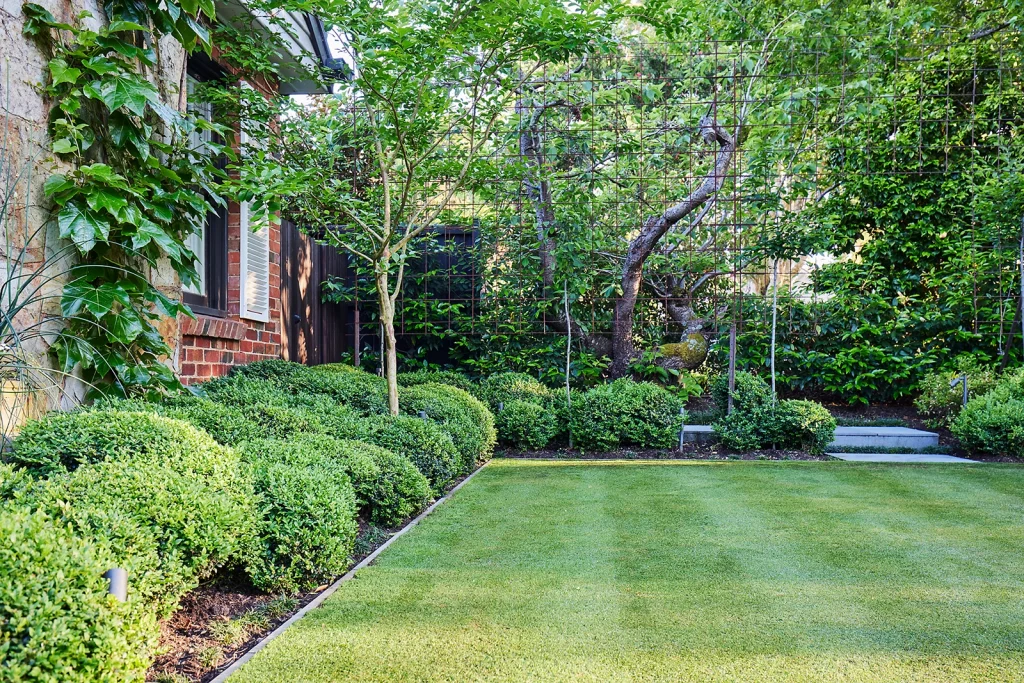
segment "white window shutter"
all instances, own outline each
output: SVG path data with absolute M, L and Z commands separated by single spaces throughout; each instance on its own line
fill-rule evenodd
M 240 226 L 241 230 L 240 249 L 240 317 L 257 321 L 268 322 L 270 318 L 270 221 L 265 221 L 259 230 L 254 231 L 251 217 L 250 204 L 243 201 L 240 205 Z M 249 140 L 244 125 L 240 131 L 241 154 L 245 154 Z M 249 84 L 242 80 L 242 87 L 252 88 Z
M 241 229 L 240 252 L 240 314 L 242 318 L 266 322 L 270 320 L 270 223 L 265 221 L 259 230 L 254 231 L 250 217 L 249 202 L 241 202 L 240 207 L 240 225 Z

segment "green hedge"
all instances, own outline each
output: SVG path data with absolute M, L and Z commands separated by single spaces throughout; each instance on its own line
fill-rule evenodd
M 344 572 L 348 565 L 357 533 L 355 493 L 349 475 L 349 463 L 335 457 L 327 450 L 315 448 L 303 441 L 265 440 L 251 443 L 245 454 L 251 465 L 261 513 L 259 542 L 246 563 L 249 576 L 256 587 L 269 592 L 292 592 L 310 589 Z
M 557 418 L 551 410 L 540 404 L 522 400 L 511 400 L 503 404 L 503 409 L 498 412 L 495 417 L 497 431 L 501 441 L 521 450 L 537 450 L 545 448 L 559 430 Z
M 408 458 L 366 443 L 313 434 L 297 436 L 286 441 L 264 440 L 243 444 L 241 448 L 246 459 L 255 462 L 264 460 L 263 451 L 274 453 L 273 460 L 295 463 L 330 461 L 343 470 L 351 480 L 360 514 L 376 525 L 393 526 L 424 508 L 431 500 L 431 489 L 428 481 Z
M 237 458 L 205 433 L 185 422 L 146 412 L 126 412 L 118 410 L 102 409 L 66 413 L 54 412 L 39 420 L 26 424 L 13 443 L 6 459 L 43 475 L 73 470 L 82 464 L 100 462 L 105 460 L 138 461 L 150 464 L 165 464 L 183 472 L 187 471 L 211 479 L 211 483 L 226 486 L 238 476 L 234 469 Z
M 460 455 L 462 474 L 473 470 L 478 462 L 485 462 L 492 456 L 496 438 L 493 416 L 484 404 L 463 390 L 451 386 L 435 384 L 424 384 L 400 388 L 399 397 L 401 410 L 407 414 L 416 416 L 421 411 L 425 412 L 428 418 L 436 422 L 448 433 Z
M 367 417 L 359 421 L 353 438 L 387 449 L 408 458 L 429 481 L 435 494 L 441 493 L 461 472 L 460 456 L 450 435 L 434 422 L 404 415 L 393 417 L 389 415 Z
M 22 510 L 0 511 L 0 670 L 0 681 L 44 681 L 76 683 L 115 683 L 144 680 L 150 653 L 156 647 L 159 634 L 154 614 L 135 599 L 121 604 L 106 594 L 108 583 L 101 575 L 118 564 L 116 557 L 103 547 L 86 541 L 46 515 Z
M 1024 369 L 1000 378 L 993 389 L 986 394 L 970 400 L 953 422 L 951 430 L 967 451 L 974 452 L 1024 457 Z
M 635 382 L 629 379 L 620 379 L 573 397 L 570 415 L 570 426 L 575 447 L 585 451 L 609 451 L 621 446 L 633 446 L 645 448 L 670 448 L 677 444 L 681 420 L 679 412 L 682 402 L 678 397 L 658 385 L 647 382 Z
M 256 534 L 256 503 L 251 481 L 236 462 L 236 483 L 231 486 L 220 484 L 196 471 L 177 471 L 164 464 L 109 460 L 80 467 L 70 474 L 56 476 L 45 484 L 33 488 L 32 495 L 22 504 L 42 510 L 70 524 L 82 537 L 100 540 L 108 544 L 119 565 L 128 570 L 132 587 L 138 596 L 165 615 L 173 611 L 182 596 L 220 568 L 239 561 L 251 550 Z
M 218 568 L 240 558 L 254 540 L 255 502 L 252 483 L 243 469 L 237 452 L 216 443 L 209 435 L 184 422 L 153 414 L 107 410 L 54 413 L 24 427 L 8 457 L 51 480 L 33 487 L 26 502 L 72 524 L 85 537 L 105 539 L 126 569 L 131 571 L 133 583 L 142 597 L 165 611 L 173 608 L 180 596 Z
M 733 412 L 722 417 L 712 425 L 723 446 L 735 451 L 743 451 L 770 448 L 804 450 L 814 454 L 821 454 L 834 438 L 836 422 L 827 409 L 814 401 L 792 400 L 773 401 L 771 389 L 763 379 L 748 372 L 736 372 L 733 394 Z M 724 412 L 728 395 L 727 378 L 721 376 L 712 381 L 712 392 L 716 402 Z
M 470 378 L 456 371 L 444 370 L 427 370 L 423 369 L 411 372 L 399 373 L 397 377 L 398 386 L 414 386 L 424 384 L 441 384 L 456 387 L 476 396 L 478 387 Z
M 481 381 L 478 396 L 486 402 L 493 411 L 497 411 L 500 404 L 507 404 L 513 401 L 524 401 L 544 406 L 551 398 L 552 390 L 542 384 L 535 378 L 525 373 L 505 372 L 492 375 Z

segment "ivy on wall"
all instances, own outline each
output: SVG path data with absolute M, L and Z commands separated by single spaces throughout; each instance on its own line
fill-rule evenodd
M 213 144 L 201 151 L 190 149 L 190 134 L 198 128 L 218 128 L 212 124 L 186 115 L 167 103 L 167 87 L 156 81 L 161 36 L 170 35 L 188 51 L 210 48 L 210 38 L 201 17 L 214 18 L 213 0 L 193 2 L 111 2 L 105 8 L 110 23 L 96 30 L 83 27 L 81 14 L 75 23 L 59 22 L 43 6 L 25 4 L 25 34 L 35 39 L 50 57 L 43 93 L 52 103 L 49 126 L 52 154 L 71 165 L 72 170 L 50 176 L 45 183 L 45 194 L 54 204 L 59 235 L 76 246 L 80 263 L 62 289 L 61 311 L 65 323 L 51 348 L 64 372 L 80 370 L 85 381 L 107 393 L 132 393 L 144 388 L 177 387 L 177 379 L 163 360 L 171 351 L 157 326 L 160 317 L 191 313 L 186 306 L 160 292 L 149 275 L 165 259 L 186 285 L 196 281 L 195 256 L 185 245 L 187 236 L 201 226 L 213 202 L 222 202 L 217 181 L 225 176 L 212 162 L 213 156 L 231 151 Z

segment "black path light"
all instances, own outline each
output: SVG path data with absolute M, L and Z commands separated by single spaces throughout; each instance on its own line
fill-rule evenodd
M 962 403 L 965 407 L 969 401 L 968 382 L 968 376 L 965 374 L 953 379 L 949 384 L 950 388 L 955 388 L 958 384 L 962 384 Z

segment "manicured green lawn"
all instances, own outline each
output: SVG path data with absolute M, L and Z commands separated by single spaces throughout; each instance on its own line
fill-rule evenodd
M 323 605 L 269 645 L 232 679 L 233 683 L 309 681 L 1024 681 L 1024 467 L 989 465 L 873 465 L 838 463 L 572 463 L 496 461 Z

